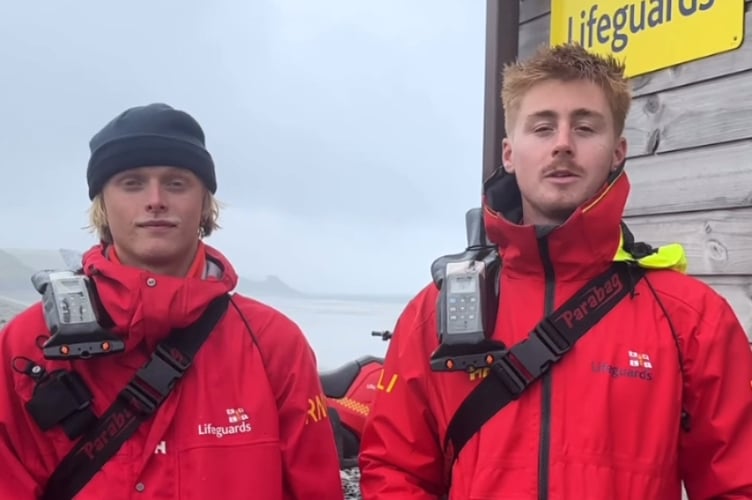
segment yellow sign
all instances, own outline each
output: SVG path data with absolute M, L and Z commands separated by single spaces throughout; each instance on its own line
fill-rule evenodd
M 551 0 L 550 44 L 554 45 L 574 41 L 592 52 L 604 54 L 611 53 L 625 63 L 627 76 L 632 77 L 738 48 L 744 40 L 744 0 Z

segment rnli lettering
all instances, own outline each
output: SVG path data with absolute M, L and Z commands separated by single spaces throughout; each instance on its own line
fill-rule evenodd
M 376 386 L 377 390 L 387 392 L 387 393 L 391 392 L 396 384 L 398 379 L 398 375 L 394 374 L 390 377 L 385 387 L 384 382 L 384 376 L 385 374 L 383 368 L 379 375 L 378 381 Z
M 327 407 L 325 403 L 325 398 L 319 395 L 308 399 L 308 409 L 306 419 L 306 425 L 311 421 L 315 423 L 320 421 L 328 417 Z

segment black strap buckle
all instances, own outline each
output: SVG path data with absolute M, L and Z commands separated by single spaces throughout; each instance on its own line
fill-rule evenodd
M 522 371 L 518 369 L 510 359 L 510 351 L 506 351 L 491 364 L 491 370 L 509 391 L 511 395 L 512 399 L 517 399 L 520 395 L 533 380 L 525 375 Z
M 536 327 L 533 332 L 546 346 L 556 357 L 556 361 L 567 352 L 570 350 L 573 344 L 567 336 L 563 335 L 554 323 L 548 318 L 544 318 Z
M 573 345 L 565 336 L 561 334 L 554 324 L 546 319 L 539 323 L 528 338 L 513 347 L 510 352 L 520 363 L 533 379 L 538 378 L 563 356 Z
M 134 378 L 125 388 L 124 392 L 130 405 L 139 413 L 143 415 L 152 415 L 164 401 L 175 383 L 191 365 L 190 360 L 175 348 L 169 350 L 164 346 L 160 344 L 153 353 L 149 362 L 137 372 Z

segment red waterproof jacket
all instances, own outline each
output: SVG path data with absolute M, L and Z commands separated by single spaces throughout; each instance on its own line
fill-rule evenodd
M 202 347 L 192 365 L 152 420 L 146 421 L 78 495 L 76 500 L 163 499 L 314 499 L 335 500 L 343 498 L 336 447 L 324 403 L 313 352 L 296 324 L 280 313 L 254 300 L 235 295 L 226 313 Z M 0 499 L 26 500 L 38 499 L 47 480 L 73 444 L 60 427 L 42 432 L 24 406 L 35 390 L 32 378 L 13 369 L 25 357 L 42 365 L 48 372 L 59 368 L 77 371 L 92 390 L 95 413 L 101 415 L 171 329 L 194 323 L 211 300 L 234 289 L 238 277 L 229 262 L 216 250 L 202 244 L 197 275 L 184 278 L 161 276 L 124 266 L 106 257 L 104 248 L 96 246 L 84 255 L 84 271 L 94 279 L 103 304 L 126 343 L 127 352 L 109 357 L 68 362 L 45 361 L 36 338 L 49 335 L 38 303 L 15 318 L 0 335 Z
M 379 393 L 364 429 L 361 456 L 363 500 L 438 499 L 451 483 L 448 499 L 561 500 L 680 500 L 682 479 L 692 500 L 752 499 L 752 353 L 745 333 L 728 303 L 704 283 L 674 270 L 652 270 L 638 283 L 634 297 L 628 295 L 574 346 L 550 372 L 488 421 L 464 447 L 450 472 L 444 442 L 447 426 L 462 401 L 480 381 L 480 374 L 431 372 L 428 360 L 438 344 L 436 313 L 437 289 L 431 284 L 410 302 L 399 320 L 387 354 Z M 486 192 L 485 215 L 488 235 L 503 255 L 499 313 L 493 337 L 509 346 L 523 340 L 543 316 L 558 307 L 616 259 L 622 240 L 620 222 L 629 189 L 628 179 L 622 174 L 590 203 L 577 211 L 566 223 L 541 236 L 534 227 L 509 223 L 520 219 L 519 195 L 510 176 L 503 177 Z M 682 408 L 689 413 L 690 431 L 681 429 Z

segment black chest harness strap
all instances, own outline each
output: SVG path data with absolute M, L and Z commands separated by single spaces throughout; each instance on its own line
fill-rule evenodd
M 137 371 L 134 377 L 118 395 L 110 407 L 88 430 L 64 458 L 50 478 L 40 500 L 71 500 L 136 431 L 141 423 L 151 418 L 166 399 L 177 382 L 191 365 L 195 356 L 228 307 L 230 296 L 226 294 L 214 300 L 196 322 L 184 328 L 173 330 L 167 338 L 157 346 L 149 361 Z
M 633 263 L 615 262 L 608 270 L 591 281 L 571 298 L 539 323 L 526 339 L 507 349 L 503 349 L 490 365 L 490 372 L 464 400 L 449 423 L 445 440 L 445 448 L 451 447 L 453 461 L 467 442 L 486 422 L 509 403 L 519 398 L 524 391 L 545 373 L 568 352 L 579 339 L 583 336 L 624 298 L 633 291 L 636 284 L 645 275 L 645 270 Z

